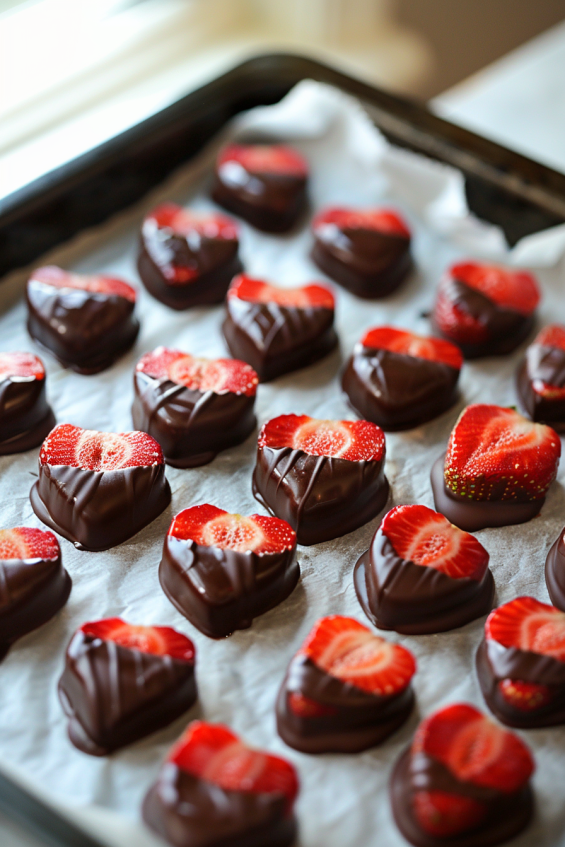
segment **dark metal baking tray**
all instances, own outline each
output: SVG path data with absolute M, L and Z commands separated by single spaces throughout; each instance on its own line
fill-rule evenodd
M 465 175 L 467 196 L 471 209 L 481 218 L 501 226 L 510 245 L 522 237 L 565 221 L 565 175 L 437 117 L 423 104 L 386 92 L 307 57 L 283 54 L 269 54 L 250 59 L 148 119 L 89 152 L 38 179 L 0 201 L 0 276 L 30 263 L 49 250 L 87 228 L 103 222 L 113 214 L 135 203 L 169 174 L 195 156 L 230 119 L 246 109 L 279 102 L 298 81 L 308 78 L 330 84 L 358 98 L 377 127 L 394 143 L 458 168 Z M 99 842 L 0 772 L 0 810 L 26 828 L 43 843 L 56 847 L 103 847 Z

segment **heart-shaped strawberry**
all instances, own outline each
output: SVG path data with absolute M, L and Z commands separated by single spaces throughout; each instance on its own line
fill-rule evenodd
M 259 230 L 270 232 L 285 232 L 293 226 L 305 210 L 308 173 L 308 165 L 301 155 L 291 148 L 283 145 L 253 144 L 229 144 L 220 153 L 216 162 L 215 179 L 212 194 L 214 200 L 228 210 L 242 217 Z
M 142 225 L 140 251 L 138 259 L 138 271 L 143 282 L 150 294 L 171 308 L 181 310 L 200 305 L 208 305 L 222 302 L 230 282 L 234 275 L 240 272 L 238 228 L 230 218 L 217 214 L 198 214 L 172 203 L 165 203 L 152 210 L 145 218 Z
M 263 383 L 284 374 L 314 363 L 325 356 L 337 346 L 338 340 L 334 328 L 335 301 L 332 292 L 324 285 L 312 284 L 297 288 L 285 289 L 242 275 L 234 280 L 228 292 L 227 303 L 227 316 L 223 326 L 223 333 L 231 353 L 247 362 L 254 368 Z
M 65 605 L 71 591 L 71 579 L 62 565 L 60 548 L 56 538 L 51 532 L 31 527 L 19 527 L 0 530 L 0 661 L 4 656 L 13 642 L 47 622 Z
M 410 231 L 404 220 L 394 211 L 387 209 L 357 209 L 334 207 L 324 210 L 316 216 L 312 225 L 314 240 L 312 259 L 323 272 L 359 297 L 367 299 L 376 299 L 390 294 L 402 283 L 412 266 L 410 250 Z
M 528 416 L 534 421 L 549 424 L 559 432 L 565 431 L 565 326 L 553 324 L 543 328 L 526 351 L 526 355 L 518 370 L 517 377 L 517 387 L 520 404 Z
M 39 458 L 39 478 L 32 488 L 30 496 L 32 505 L 40 520 L 71 541 L 80 549 L 105 550 L 125 541 L 157 517 L 169 504 L 171 496 L 170 488 L 164 472 L 165 465 L 161 448 L 152 437 L 143 432 L 111 433 L 88 430 L 69 424 L 60 424 L 52 431 L 42 446 Z
M 84 623 L 75 634 L 67 648 L 65 668 L 59 682 L 59 695 L 69 722 L 69 737 L 73 744 L 85 753 L 103 755 L 134 742 L 166 726 L 189 709 L 196 702 L 197 692 L 194 674 L 195 648 L 190 639 L 170 627 L 131 625 L 118 617 Z
M 517 347 L 531 331 L 534 323 L 534 313 L 540 299 L 540 292 L 535 278 L 529 273 L 473 262 L 464 262 L 453 265 L 448 269 L 440 283 L 432 318 L 432 322 L 436 332 L 459 346 L 468 359 L 509 353 Z
M 557 433 L 549 427 L 529 421 L 513 409 L 484 404 L 476 404 L 468 407 L 462 412 L 450 436 L 444 462 L 439 459 L 432 471 L 432 484 L 436 506 L 451 521 L 463 529 L 471 531 L 489 526 L 503 526 L 527 521 L 539 513 L 550 485 L 555 479 L 561 453 L 561 445 Z
M 134 379 L 135 396 L 132 408 L 133 423 L 136 428 L 150 434 L 161 444 L 167 463 L 177 467 L 194 467 L 212 461 L 219 452 L 242 443 L 255 428 L 256 420 L 254 412 L 255 396 L 259 379 L 255 371 L 245 362 L 233 359 L 210 359 L 195 357 L 181 351 L 158 346 L 153 352 L 145 354 L 137 364 Z
M 413 428 L 434 418 L 452 406 L 458 397 L 457 384 L 463 360 L 461 352 L 455 345 L 440 339 L 422 337 L 409 331 L 386 326 L 369 329 L 356 346 L 346 365 L 342 378 L 342 387 L 352 408 L 360 416 L 377 424 L 387 431 L 395 431 Z
M 389 485 L 384 473 L 385 437 L 379 427 L 367 421 L 330 421 L 313 419 L 305 415 L 283 415 L 266 422 L 259 436 L 257 458 L 253 479 L 254 496 L 273 513 L 287 521 L 296 530 L 299 544 L 311 545 L 346 534 L 374 518 L 383 508 L 388 497 Z
M 157 780 L 146 796 L 143 806 L 143 818 L 148 825 L 170 844 L 200 847 L 207 845 L 250 844 L 289 847 L 295 842 L 297 830 L 293 807 L 300 786 L 293 766 L 280 757 L 247 747 L 228 727 L 194 720 L 170 752 Z
M 183 510 L 174 519 L 165 540 L 159 576 L 163 590 L 178 610 L 206 635 L 217 638 L 226 637 L 235 630 L 248 628 L 254 619 L 285 600 L 296 586 L 300 573 L 296 557 L 296 534 L 288 523 L 278 518 L 259 515 L 244 516 L 229 513 L 208 503 Z
M 35 355 L 25 352 L 0 352 L 0 455 L 12 454 L 25 451 L 40 445 L 55 424 L 55 418 L 46 396 L 46 375 L 42 361 Z
M 132 286 L 119 279 L 99 275 L 85 276 L 67 272 L 53 265 L 36 269 L 27 282 L 26 291 L 28 310 L 28 330 L 32 338 L 52 354 L 62 365 L 82 374 L 93 374 L 108 368 L 132 346 L 139 331 L 139 323 L 134 314 L 137 292 Z

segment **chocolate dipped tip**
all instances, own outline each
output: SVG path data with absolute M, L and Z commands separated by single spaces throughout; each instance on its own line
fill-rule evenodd
M 548 424 L 561 433 L 565 432 L 565 327 L 553 324 L 543 328 L 528 348 L 524 359 L 518 369 L 516 378 L 519 403 L 526 415 L 534 421 Z
M 40 445 L 55 424 L 55 417 L 46 397 L 46 375 L 43 363 L 40 358 L 28 352 L 2 352 L 0 356 L 0 455 L 7 455 L 24 452 Z
M 545 578 L 546 584 L 551 601 L 560 610 L 565 611 L 565 529 L 560 532 L 558 537 L 553 544 L 548 553 L 545 564 Z

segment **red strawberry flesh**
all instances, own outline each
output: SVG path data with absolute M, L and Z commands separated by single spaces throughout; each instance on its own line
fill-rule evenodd
M 367 461 L 382 460 L 385 452 L 385 436 L 381 429 L 376 425 L 367 421 L 339 421 L 314 419 L 305 415 L 299 416 L 291 414 L 280 416 L 271 420 L 264 425 L 259 436 L 259 446 L 278 449 L 287 447 L 305 452 L 310 455 L 340 458 L 351 461 Z
M 364 347 L 376 349 L 383 349 L 388 351 L 437 362 L 443 363 L 459 371 L 463 363 L 463 355 L 457 346 L 445 340 L 420 336 L 408 331 L 386 326 L 369 329 L 360 341 Z
M 260 280 L 253 279 L 245 275 L 240 275 L 234 279 L 228 293 L 228 297 L 256 303 L 274 303 L 283 307 L 304 309 L 311 308 L 323 308 L 334 310 L 335 302 L 332 292 L 323 285 L 313 284 L 301 287 L 285 289 L 276 287 Z
M 387 537 L 396 552 L 403 560 L 410 561 L 417 565 L 431 567 L 454 579 L 469 578 L 481 581 L 488 567 L 489 555 L 480 542 L 472 535 L 454 526 L 442 515 L 422 505 L 406 505 L 393 508 L 384 518 L 380 528 L 382 533 Z
M 144 230 L 155 228 L 171 230 L 174 234 L 186 237 L 193 232 L 210 239 L 235 240 L 239 237 L 237 224 L 225 215 L 215 213 L 209 214 L 198 214 L 172 203 L 164 203 L 151 211 L 144 220 Z
M 467 407 L 460 416 L 450 436 L 445 459 L 444 476 L 446 487 L 455 494 L 473 500 L 489 500 L 527 502 L 543 498 L 556 476 L 561 449 L 560 439 L 553 429 L 547 426 L 529 421 L 513 409 L 483 404 L 476 404 Z
M 296 545 L 296 533 L 287 522 L 278 518 L 254 514 L 248 517 L 237 514 L 231 514 L 210 504 L 204 504 L 183 510 L 173 520 L 168 533 L 181 540 L 190 540 L 200 545 L 232 550 L 238 552 L 252 552 L 258 555 L 275 554 L 294 549 Z
M 158 347 L 153 352 L 145 354 L 137 364 L 136 370 L 157 379 L 169 380 L 175 383 L 197 391 L 219 394 L 233 393 L 238 395 L 255 396 L 259 380 L 256 372 L 247 363 L 234 359 L 210 359 L 194 357 L 184 352 L 163 347 Z
M 521 596 L 499 607 L 491 612 L 485 624 L 485 638 L 498 642 L 508 648 L 514 648 L 552 657 L 561 662 L 565 662 L 565 613 L 551 605 L 543 603 L 530 596 Z
M 193 662 L 195 657 L 195 650 L 194 645 L 190 639 L 170 627 L 132 625 L 119 618 L 110 618 L 86 623 L 81 626 L 81 630 L 85 635 L 105 641 L 111 641 L 125 648 L 154 655 L 167 656 L 182 661 Z
M 60 424 L 53 429 L 42 445 L 39 458 L 41 465 L 76 467 L 92 471 L 111 471 L 140 466 L 151 466 L 164 463 L 162 450 L 159 444 L 149 435 L 143 432 L 111 433 L 88 430 L 69 424 Z
M 30 282 L 36 282 L 59 289 L 75 289 L 110 296 L 119 296 L 132 302 L 136 301 L 137 294 L 135 288 L 119 279 L 100 275 L 81 275 L 68 272 L 55 266 L 47 266 L 36 269 L 30 278 Z
M 497 305 L 529 316 L 536 308 L 540 300 L 540 294 L 537 282 L 531 274 L 521 271 L 515 271 L 501 267 L 471 262 L 454 264 L 449 271 L 449 276 L 454 279 L 481 293 Z
M 398 213 L 390 209 L 357 209 L 336 207 L 323 210 L 313 221 L 314 232 L 323 235 L 323 229 L 330 226 L 343 230 L 367 230 L 410 239 L 410 231 L 408 225 Z
M 466 704 L 453 704 L 437 711 L 421 723 L 414 737 L 412 754 L 424 753 L 444 765 L 458 780 L 505 793 L 511 793 L 519 790 L 527 783 L 535 767 L 530 751 L 518 736 L 495 724 L 473 706 Z
M 54 534 L 49 531 L 28 527 L 16 527 L 18 528 L 0 530 L 0 561 L 17 560 L 21 561 L 34 559 L 53 560 L 57 559 L 60 554 L 59 544 Z
M 283 145 L 264 145 L 256 144 L 252 145 L 230 144 L 219 155 L 217 164 L 220 169 L 233 163 L 239 165 L 251 174 L 268 174 L 292 176 L 304 178 L 308 175 L 308 166 L 305 160 L 298 152 L 291 148 Z
M 440 838 L 447 838 L 477 828 L 482 823 L 487 811 L 486 806 L 473 798 L 438 790 L 427 791 L 421 790 L 415 792 L 412 799 L 413 812 L 418 823 L 423 830 L 433 836 Z
M 552 697 L 551 689 L 548 686 L 544 685 L 505 678 L 498 683 L 498 689 L 501 695 L 507 704 L 521 712 L 528 713 L 536 711 L 544 707 L 551 701 Z
M 533 343 L 535 345 L 558 350 L 565 350 L 565 327 L 555 324 L 544 327 L 538 334 Z M 537 378 L 532 381 L 532 388 L 538 394 L 549 400 L 560 400 L 565 399 L 565 387 L 561 386 L 557 386 Z
M 280 794 L 286 797 L 288 813 L 290 812 L 298 791 L 298 780 L 294 767 L 284 759 L 245 746 L 238 736 L 225 726 L 201 721 L 193 721 L 169 754 L 168 760 L 190 774 L 219 786 L 225 790 L 257 793 Z
M 288 707 L 297 717 L 304 718 L 316 718 L 333 716 L 337 714 L 337 709 L 319 703 L 315 700 L 297 692 L 289 693 L 288 700 Z
M 12 378 L 16 381 L 28 381 L 32 379 L 45 379 L 45 371 L 42 361 L 36 356 L 30 353 L 24 352 L 2 352 L 0 355 L 0 379 Z
M 380 696 L 389 696 L 398 694 L 407 687 L 416 670 L 416 662 L 411 653 L 400 645 L 389 642 L 373 633 L 366 627 L 354 619 L 342 616 L 335 615 L 320 619 L 310 633 L 300 650 L 300 654 L 307 656 L 315 665 L 330 675 L 368 693 Z

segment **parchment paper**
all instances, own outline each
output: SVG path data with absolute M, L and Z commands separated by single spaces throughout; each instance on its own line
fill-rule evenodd
M 262 510 L 250 493 L 256 440 L 254 435 L 241 446 L 219 455 L 213 463 L 197 470 L 166 470 L 174 494 L 171 508 L 133 539 L 106 553 L 80 552 L 61 538 L 64 563 L 74 579 L 68 606 L 50 623 L 18 642 L 0 667 L 0 761 L 30 783 L 69 808 L 110 843 L 137 847 L 154 842 L 139 824 L 139 805 L 165 753 L 192 717 L 228 723 L 249 743 L 289 757 L 299 770 L 302 786 L 298 807 L 302 847 L 398 847 L 405 843 L 392 821 L 386 788 L 391 767 L 422 717 L 448 702 L 465 700 L 484 707 L 473 668 L 484 620 L 445 634 L 419 637 L 385 636 L 406 645 L 417 657 L 419 668 L 414 683 L 418 707 L 406 725 L 380 747 L 360 755 L 304 756 L 286 747 L 276 734 L 273 705 L 287 664 L 318 617 L 336 612 L 364 619 L 353 589 L 352 568 L 377 528 L 377 520 L 336 541 L 298 550 L 303 577 L 290 599 L 243 631 L 220 643 L 205 638 L 175 611 L 160 589 L 157 574 L 163 537 L 174 513 L 204 501 L 247 515 Z M 343 360 L 365 328 L 385 321 L 426 333 L 437 280 L 445 264 L 461 256 L 480 255 L 547 266 L 538 273 L 544 291 L 539 323 L 565 319 L 562 268 L 552 267 L 562 247 L 562 228 L 527 239 L 509 253 L 499 231 L 468 216 L 458 173 L 388 146 L 355 102 L 336 91 L 309 81 L 300 84 L 280 105 L 258 109 L 239 119 L 227 133 L 250 133 L 290 140 L 310 161 L 312 211 L 331 203 L 369 205 L 384 202 L 399 207 L 413 227 L 417 270 L 399 292 L 382 302 L 361 302 L 337 286 L 337 324 L 342 350 L 318 364 L 259 388 L 257 406 L 259 424 L 280 413 L 297 412 L 324 418 L 353 418 L 339 391 L 338 374 Z M 66 723 L 55 691 L 66 647 L 74 629 L 86 620 L 116 615 L 140 624 L 171 624 L 196 642 L 199 706 L 167 729 L 109 757 L 98 760 L 78 752 L 66 738 Z M 132 370 L 141 354 L 162 343 L 206 356 L 226 355 L 220 330 L 222 307 L 175 313 L 155 301 L 140 287 L 141 333 L 134 349 L 108 372 L 85 378 L 63 370 L 45 354 L 49 396 L 59 421 L 102 430 L 124 431 L 131 428 Z M 441 454 L 461 407 L 475 401 L 515 404 L 514 374 L 520 354 L 465 365 L 462 375 L 462 399 L 458 406 L 430 424 L 405 434 L 387 435 L 387 474 L 393 488 L 393 502 L 433 504 L 428 474 L 433 460 Z M 159 198 L 177 199 L 201 210 L 214 208 L 207 196 L 207 179 L 218 141 L 199 160 L 138 207 L 48 258 L 81 272 L 108 272 L 136 283 L 137 230 L 143 213 Z M 565 493 L 560 481 L 553 486 L 540 518 L 518 527 L 482 531 L 477 535 L 490 552 L 499 604 L 525 592 L 548 601 L 542 570 L 546 553 L 565 522 Z M 538 802 L 535 823 L 515 845 L 558 845 L 565 825 L 564 730 L 559 728 L 522 733 L 535 752 L 538 768 L 534 781 Z M 308 225 L 292 236 L 264 236 L 241 223 L 242 256 L 248 273 L 290 286 L 322 278 L 308 257 L 311 240 Z M 1 526 L 39 525 L 27 498 L 36 473 L 37 450 L 18 456 L 0 458 Z M 26 334 L 21 273 L 1 287 L 0 349 L 35 349 Z

